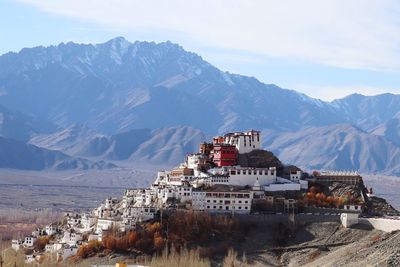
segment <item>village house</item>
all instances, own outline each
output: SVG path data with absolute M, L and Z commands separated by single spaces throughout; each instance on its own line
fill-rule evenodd
M 81 242 L 82 238 L 82 234 L 76 232 L 72 230 L 68 230 L 66 231 L 65 231 L 62 239 L 62 243 L 65 243 L 71 246 L 77 245 L 80 240 Z
M 55 242 L 57 243 L 50 243 L 45 246 L 45 251 L 50 253 L 54 253 L 60 250 L 63 246 L 63 244 L 61 243 Z
M 26 255 L 25 256 L 25 263 L 27 264 L 31 264 L 35 262 L 36 260 L 36 255 L 32 254 L 28 254 Z
M 114 227 L 119 228 L 122 222 L 122 219 L 120 218 L 110 218 L 106 219 L 102 218 L 100 218 L 97 220 L 97 224 L 95 233 L 99 234 L 103 232 L 113 228 Z
M 141 222 L 153 219 L 157 209 L 154 207 L 135 207 L 133 206 L 128 208 L 124 211 L 123 218 L 135 218 L 136 220 Z
M 22 248 L 23 245 L 23 241 L 19 239 L 15 239 L 13 240 L 12 241 L 12 249 L 15 249 L 13 250 L 17 251 L 21 248 Z
M 86 232 L 91 231 L 94 227 L 95 224 L 97 220 L 98 219 L 94 216 L 92 216 L 86 213 L 82 215 L 81 220 L 81 225 L 82 227 L 77 230 L 81 232 Z
M 34 246 L 35 242 L 36 242 L 37 238 L 33 236 L 26 236 L 24 242 L 24 246 L 29 248 Z
M 47 233 L 45 229 L 40 228 L 36 228 L 32 233 L 32 236 L 36 237 L 45 236 L 47 235 Z
M 50 236 L 55 234 L 57 233 L 59 229 L 57 228 L 59 227 L 54 224 L 49 224 L 51 225 L 47 225 L 45 228 L 45 231 L 47 235 L 51 235 Z

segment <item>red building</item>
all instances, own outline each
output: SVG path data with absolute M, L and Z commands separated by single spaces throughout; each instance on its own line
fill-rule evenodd
M 236 146 L 232 145 L 224 144 L 214 144 L 213 151 L 213 161 L 216 165 L 220 167 L 225 166 L 232 166 L 237 164 L 237 153 Z

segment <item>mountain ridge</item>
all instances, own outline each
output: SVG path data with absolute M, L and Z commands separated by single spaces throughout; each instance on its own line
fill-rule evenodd
M 182 46 L 169 42 L 130 42 L 120 37 L 100 44 L 78 44 L 70 42 L 48 47 L 25 48 L 18 53 L 10 53 L 0 56 L 0 105 L 59 126 L 58 130 L 42 133 L 28 130 L 21 140 L 74 155 L 82 155 L 89 158 L 120 160 L 146 160 L 158 162 L 165 160 L 172 163 L 190 148 L 184 144 L 208 136 L 238 130 L 259 129 L 275 140 L 280 134 L 291 140 L 293 131 L 300 134 L 311 127 L 317 132 L 307 132 L 318 141 L 330 129 L 336 125 L 350 124 L 347 143 L 355 154 L 341 154 L 349 163 L 348 167 L 365 166 L 361 168 L 372 172 L 396 170 L 398 164 L 392 161 L 394 166 L 375 164 L 376 168 L 366 168 L 365 164 L 375 157 L 373 153 L 397 155 L 400 132 L 395 119 L 400 119 L 400 95 L 388 94 L 369 96 L 355 94 L 329 102 L 313 98 L 293 90 L 281 88 L 273 84 L 265 84 L 254 78 L 222 71 L 213 66 L 197 54 L 184 50 Z M 165 129 L 187 126 L 197 130 L 186 130 L 198 137 L 193 138 L 184 133 L 169 134 Z M 69 127 L 75 124 L 85 125 L 88 129 L 78 128 L 75 136 Z M 321 166 L 343 167 L 339 161 L 330 166 L 327 159 Z M 369 142 L 374 142 L 372 150 L 357 150 L 361 146 L 369 146 Z M 73 146 L 62 145 L 62 139 L 68 144 L 67 138 L 72 138 Z M 277 151 L 283 148 L 278 144 L 284 143 L 281 137 L 275 147 Z M 338 149 L 338 143 L 331 142 L 330 150 Z M 292 157 L 284 156 L 283 160 L 290 165 Z M 167 146 L 165 150 L 157 145 L 157 141 Z M 176 141 L 169 143 L 165 140 L 168 136 Z M 318 152 L 306 156 L 318 158 Z M 157 129 L 164 129 L 162 133 L 156 134 Z M 139 134 L 139 129 L 149 129 Z M 5 137 L 15 138 L 12 133 Z M 187 140 L 175 138 L 180 135 Z M 388 150 L 383 152 L 379 145 Z M 301 142 L 307 140 L 302 135 Z M 92 129 L 97 136 L 93 137 Z M 328 136 L 335 140 L 336 136 Z
M 71 157 L 59 151 L 50 150 L 36 146 L 12 139 L 6 138 L 0 136 L 0 168 L 8 168 L 26 170 L 35 170 L 37 171 L 50 169 L 59 170 L 82 169 L 82 170 L 91 169 L 107 169 L 116 167 L 116 165 L 102 161 L 93 162 L 87 159 Z

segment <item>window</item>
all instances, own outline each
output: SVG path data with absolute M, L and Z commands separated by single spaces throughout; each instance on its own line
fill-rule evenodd
M 239 205 L 238 209 L 242 209 L 241 205 L 240 207 Z
M 213 203 L 216 203 L 216 200 L 213 200 Z
M 208 210 L 210 207 L 211 206 L 207 206 Z
M 210 200 L 207 200 L 207 203 L 210 203 Z
M 214 209 L 216 209 L 216 206 L 213 206 Z
M 245 208 L 246 209 L 248 209 L 247 205 Z

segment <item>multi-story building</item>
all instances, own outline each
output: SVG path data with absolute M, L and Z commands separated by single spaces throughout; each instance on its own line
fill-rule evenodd
M 220 167 L 227 166 L 232 166 L 237 164 L 237 153 L 236 146 L 228 144 L 216 144 L 214 145 L 213 154 L 213 161 L 216 165 Z
M 192 195 L 192 209 L 200 211 L 218 212 L 241 213 L 250 213 L 251 209 L 252 198 L 252 192 L 249 190 L 244 190 L 240 188 L 236 187 L 226 186 L 216 186 L 207 190 L 201 191 L 194 191 Z
M 24 246 L 27 247 L 33 247 L 37 239 L 36 237 L 30 236 L 26 236 L 24 242 Z
M 194 173 L 196 173 L 196 171 L 206 170 L 210 165 L 207 161 L 208 159 L 206 155 L 205 154 L 197 153 L 195 154 L 187 154 L 185 162 L 187 167 L 194 170 Z
M 260 149 L 261 145 L 260 131 L 250 130 L 252 131 L 242 132 L 235 132 L 226 134 L 223 136 L 213 137 L 213 142 L 214 148 L 216 144 L 227 144 L 234 145 L 237 149 L 239 154 L 248 153 L 256 149 Z
M 188 168 L 187 166 L 182 165 L 170 171 L 170 173 L 166 176 L 167 182 L 165 183 L 172 185 L 182 185 L 184 181 L 188 181 L 194 178 L 194 171 L 192 168 Z

